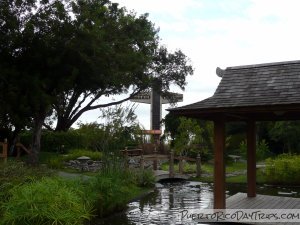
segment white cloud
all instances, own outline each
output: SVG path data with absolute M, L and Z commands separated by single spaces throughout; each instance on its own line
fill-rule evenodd
M 292 60 L 300 59 L 300 33 L 298 30 L 300 18 L 300 0 L 249 0 L 241 1 L 224 0 L 220 1 L 200 0 L 122 0 L 114 0 L 129 9 L 133 9 L 139 13 L 150 12 L 149 18 L 158 27 L 160 27 L 160 35 L 163 44 L 166 44 L 169 49 L 181 49 L 192 61 L 195 68 L 195 74 L 188 78 L 188 84 L 184 93 L 184 102 L 178 105 L 183 105 L 198 101 L 208 97 L 213 94 L 220 80 L 215 73 L 216 66 L 223 68 L 230 66 L 270 62 Z M 142 108 L 139 115 L 140 121 L 148 121 L 151 114 L 145 115 L 148 106 L 139 106 Z M 149 123 L 146 123 L 146 127 L 149 128 Z
M 191 7 L 200 7 L 202 6 L 201 2 L 200 2 L 196 0 L 184 0 L 186 1 L 178 0 L 150 0 L 152 1 L 146 0 L 113 0 L 113 2 L 118 2 L 121 6 L 125 6 L 128 10 L 133 10 L 139 13 L 150 13 L 150 16 L 155 15 L 166 16 L 164 17 L 180 18 L 184 12 L 188 11 Z
M 300 2 L 297 0 L 251 0 L 252 4 L 251 8 L 249 8 L 248 12 L 251 17 L 256 19 L 260 21 L 263 20 L 268 19 L 266 20 L 272 21 L 270 19 L 274 18 L 275 19 L 276 18 L 281 21 L 288 22 L 290 22 L 296 19 L 299 19 L 299 12 Z

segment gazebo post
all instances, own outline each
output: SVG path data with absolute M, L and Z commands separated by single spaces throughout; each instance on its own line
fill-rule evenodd
M 225 141 L 225 123 L 224 119 L 214 120 L 214 209 L 226 209 L 225 188 L 225 165 L 224 161 Z
M 256 126 L 255 121 L 251 120 L 247 122 L 247 181 L 248 185 L 247 194 L 248 197 L 255 197 L 256 195 Z

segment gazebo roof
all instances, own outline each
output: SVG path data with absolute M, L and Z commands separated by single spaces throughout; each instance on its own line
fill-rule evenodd
M 223 78 L 213 96 L 199 102 L 168 110 L 173 113 L 186 116 L 197 117 L 204 119 L 213 119 L 222 114 L 226 116 L 228 120 L 241 120 L 246 119 L 267 120 L 300 119 L 300 60 L 298 61 L 292 61 L 242 66 L 228 67 L 224 70 L 217 68 L 217 75 Z

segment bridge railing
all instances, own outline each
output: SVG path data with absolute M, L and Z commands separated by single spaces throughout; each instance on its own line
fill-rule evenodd
M 14 148 L 16 148 L 17 152 L 16 159 L 20 159 L 20 158 L 22 151 L 24 151 L 28 154 L 31 154 L 31 150 L 30 149 L 25 147 L 22 143 L 19 142 L 14 145 L 11 146 L 13 152 Z M 8 144 L 7 139 L 4 139 L 4 142 L 0 142 L 0 158 L 3 158 L 5 163 L 6 161 L 7 163 L 8 153 Z
M 15 146 L 17 150 L 17 154 L 16 159 L 20 159 L 20 158 L 22 151 L 24 151 L 29 155 L 31 154 L 31 150 L 30 148 L 26 148 L 22 143 L 19 142 L 15 144 Z
M 8 153 L 7 149 L 8 151 L 8 146 L 7 139 L 4 139 L 4 142 L 0 142 L 0 146 L 2 146 L 2 152 L 0 152 L 0 158 L 3 158 L 5 163 L 6 162 L 7 162 Z
M 178 165 L 179 169 L 179 173 L 182 174 L 184 173 L 184 169 L 183 160 L 187 161 L 196 162 L 196 176 L 199 177 L 201 176 L 201 157 L 199 153 L 197 154 L 197 158 L 195 159 L 190 157 L 182 156 L 174 156 L 174 152 L 175 151 L 171 150 L 170 154 L 169 171 L 170 177 L 173 177 L 175 172 L 174 171 L 174 159 L 179 160 L 179 164 Z
M 153 161 L 153 170 L 157 170 L 158 168 L 158 160 L 165 159 L 169 159 L 169 172 L 170 178 L 174 177 L 175 172 L 174 167 L 174 161 L 177 160 L 179 161 L 179 174 L 183 174 L 184 172 L 184 161 L 196 162 L 196 176 L 199 177 L 201 176 L 201 157 L 199 153 L 196 158 L 197 159 L 189 157 L 180 155 L 181 156 L 175 156 L 173 150 L 171 150 L 169 155 L 163 155 L 157 154 L 156 147 L 154 150 L 154 154 L 150 155 L 144 155 L 143 153 L 143 149 L 137 149 L 139 148 L 133 149 L 128 149 L 126 146 L 125 149 L 120 151 L 125 157 L 125 161 L 126 165 L 124 166 L 128 167 L 128 157 L 139 156 L 140 156 L 140 169 L 144 169 L 145 160 L 146 161 Z
M 121 153 L 126 156 L 130 157 L 135 156 L 139 156 L 143 155 L 143 149 L 137 148 L 132 149 L 128 149 L 128 147 L 124 147 L 126 148 L 124 150 L 120 150 Z

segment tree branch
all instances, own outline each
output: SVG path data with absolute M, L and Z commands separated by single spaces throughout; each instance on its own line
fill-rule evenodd
M 65 113 L 64 117 L 66 118 L 70 117 L 68 115 L 73 113 L 72 110 L 75 106 L 79 97 L 80 97 L 80 92 L 78 92 L 74 90 L 73 91 L 72 96 L 71 96 L 67 105 L 67 110 L 66 108 L 64 115 Z M 82 103 L 80 102 L 79 101 L 80 106 L 78 107 L 80 107 Z M 76 107 L 73 111 L 77 109 L 77 107 Z M 83 102 L 85 100 L 84 98 Z
M 68 118 L 72 118 L 77 112 L 80 108 L 87 98 L 88 97 L 93 93 L 85 93 L 82 100 L 79 102 L 78 103 L 78 104 L 75 109 L 71 112 L 69 113 L 70 115 L 69 114 Z
M 45 123 L 43 123 L 43 125 L 46 129 L 50 131 L 54 131 L 54 129 L 49 125 Z
M 123 103 L 123 102 L 127 101 L 132 98 L 136 95 L 140 93 L 142 90 L 143 89 L 140 89 L 136 90 L 132 93 L 128 97 L 121 100 L 105 104 L 100 104 L 92 106 L 90 105 L 97 100 L 96 95 L 94 99 L 87 105 L 76 113 L 73 117 L 73 118 L 70 119 L 70 123 L 71 125 L 76 122 L 76 121 L 83 113 L 87 111 L 96 109 L 100 108 L 107 107 Z

